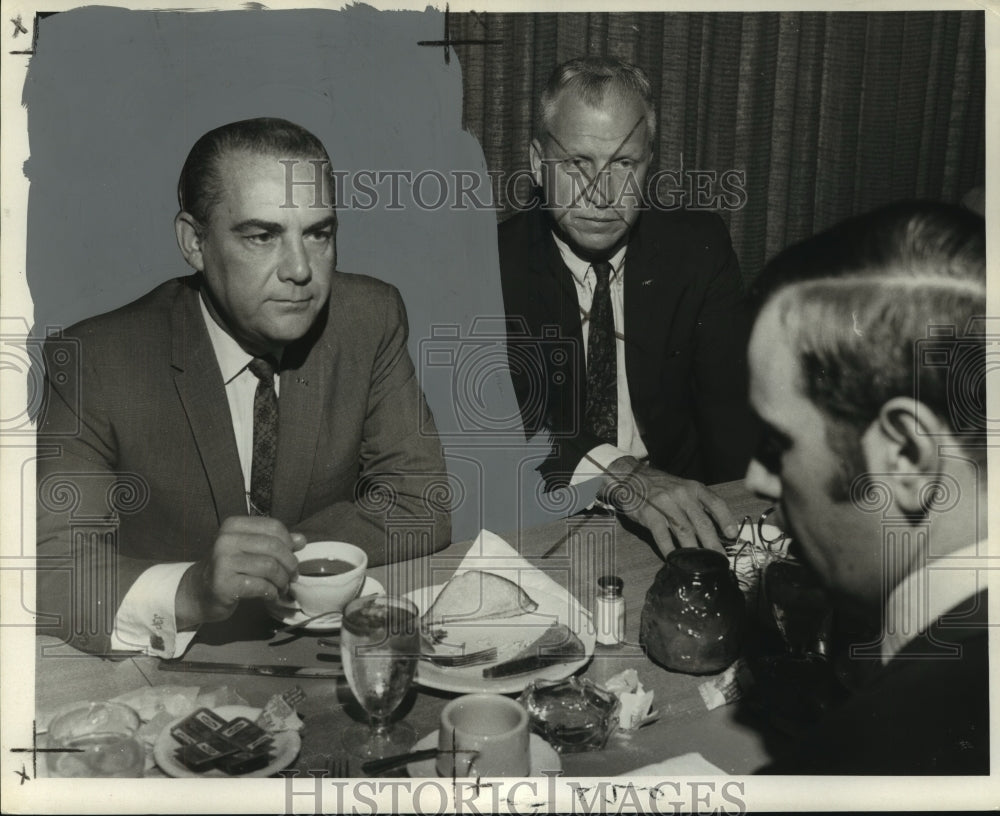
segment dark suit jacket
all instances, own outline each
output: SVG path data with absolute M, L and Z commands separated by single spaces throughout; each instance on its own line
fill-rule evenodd
M 199 275 L 168 281 L 132 304 L 81 323 L 47 345 L 47 400 L 38 435 L 38 601 L 41 625 L 87 650 L 105 649 L 115 609 L 137 576 L 153 563 L 197 560 L 209 551 L 224 518 L 247 514 L 245 487 L 222 378 L 199 305 Z M 280 384 L 279 435 L 271 515 L 311 539 L 347 540 L 368 550 L 370 565 L 423 554 L 446 545 L 450 536 L 449 510 L 426 501 L 427 491 L 446 477 L 441 447 L 408 354 L 406 312 L 395 288 L 365 276 L 334 273 L 328 309 L 308 336 L 284 349 Z M 416 534 L 404 550 L 387 551 L 386 526 L 395 523 Z
M 776 774 L 870 774 L 874 775 L 989 774 L 989 679 L 987 609 L 987 590 L 983 590 L 960 609 L 951 610 L 945 618 L 961 613 L 963 617 L 946 626 L 936 622 L 919 640 L 908 645 L 864 688 L 853 695 L 843 706 L 830 713 L 815 730 L 761 772 Z M 930 647 L 940 643 L 957 645 L 958 655 L 927 657 Z
M 626 340 L 626 372 L 633 412 L 653 466 L 673 474 L 711 483 L 743 477 L 755 438 L 747 400 L 746 349 L 749 327 L 739 268 L 725 226 L 717 215 L 705 212 L 648 210 L 642 213 L 629 235 L 624 278 L 624 324 Z M 586 385 L 581 318 L 573 279 L 553 240 L 548 213 L 537 208 L 511 217 L 499 227 L 499 249 L 511 371 L 526 433 L 530 437 L 544 428 L 553 434 L 553 454 L 540 468 L 550 487 L 566 483 L 585 453 L 600 442 L 581 428 Z

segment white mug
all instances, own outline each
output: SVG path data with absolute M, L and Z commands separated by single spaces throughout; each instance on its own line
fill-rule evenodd
M 528 775 L 530 770 L 529 739 L 529 719 L 526 709 L 516 700 L 498 694 L 469 694 L 451 701 L 442 709 L 438 742 L 437 772 L 444 777 L 523 777 Z

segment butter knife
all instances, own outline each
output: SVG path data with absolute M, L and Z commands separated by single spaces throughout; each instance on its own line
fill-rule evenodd
M 158 668 L 163 671 L 241 674 L 284 677 L 317 678 L 335 678 L 344 676 L 343 668 L 284 665 L 259 665 L 190 660 L 161 661 Z

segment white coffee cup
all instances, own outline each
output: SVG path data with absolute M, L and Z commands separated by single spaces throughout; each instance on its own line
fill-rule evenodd
M 339 611 L 358 594 L 364 581 L 367 564 L 367 554 L 361 548 L 345 542 L 327 541 L 309 542 L 295 554 L 299 564 L 299 575 L 289 586 L 291 593 L 304 613 L 308 615 L 317 615 L 327 612 Z M 328 571 L 331 569 L 337 570 L 335 574 Z
M 441 777 L 521 777 L 528 776 L 530 769 L 529 738 L 529 719 L 526 709 L 517 701 L 502 695 L 481 693 L 465 695 L 449 702 L 442 711 L 438 739 L 437 771 Z

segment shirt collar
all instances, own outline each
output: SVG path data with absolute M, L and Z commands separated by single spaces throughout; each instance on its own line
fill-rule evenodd
M 222 375 L 224 384 L 227 385 L 246 369 L 253 357 L 249 354 L 238 344 L 236 340 L 223 330 L 209 313 L 203 298 L 199 296 L 199 304 L 208 332 L 211 344 L 215 353 Z
M 920 634 L 924 632 L 938 619 L 975 594 L 980 588 L 975 559 L 982 557 L 986 547 L 986 541 L 971 544 L 929 561 L 903 578 L 889 594 L 884 613 L 885 632 L 882 640 L 881 653 L 882 663 L 886 664 Z
M 578 284 L 582 285 L 588 273 L 592 268 L 592 264 L 585 260 L 578 257 L 566 243 L 557 235 L 553 231 L 552 235 L 563 260 Z M 623 274 L 623 262 L 627 246 L 622 246 L 608 261 L 612 268 L 611 279 L 620 278 Z

